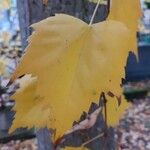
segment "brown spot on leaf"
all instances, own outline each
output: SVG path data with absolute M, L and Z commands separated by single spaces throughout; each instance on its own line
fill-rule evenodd
M 113 98 L 115 95 L 110 91 L 106 94 L 109 96 Z
M 118 108 L 121 104 L 122 98 L 121 96 L 116 96 L 118 103 Z

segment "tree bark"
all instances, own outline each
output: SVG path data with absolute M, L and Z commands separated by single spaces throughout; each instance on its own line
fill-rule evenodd
M 18 20 L 19 19 L 20 28 L 21 36 L 22 48 L 24 49 L 27 45 L 27 38 L 30 34 L 29 33 L 30 19 L 29 21 L 30 16 L 29 11 L 29 0 L 17 0 L 17 7 L 19 16 Z
M 47 128 L 43 128 L 43 129 L 38 130 L 36 136 L 38 140 L 38 150 L 54 150 L 54 148 L 53 144 L 50 139 L 51 139 L 49 130 Z
M 17 0 L 18 9 L 20 26 L 21 32 L 22 45 L 23 49 L 26 47 L 27 43 L 27 39 L 28 37 L 31 33 L 30 25 L 34 23 L 38 22 L 50 16 L 52 16 L 56 14 L 57 13 L 63 13 L 71 15 L 79 18 L 88 23 L 89 23 L 96 5 L 95 3 L 90 2 L 87 0 L 48 0 L 48 1 L 47 5 L 43 4 L 43 0 Z M 107 15 L 107 7 L 104 5 L 100 5 L 94 20 L 94 23 L 97 22 L 101 21 L 105 19 Z

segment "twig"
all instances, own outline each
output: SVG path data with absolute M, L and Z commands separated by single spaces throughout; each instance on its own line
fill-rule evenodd
M 104 92 L 102 92 L 100 96 L 100 100 L 102 101 L 104 109 L 104 118 L 105 124 L 105 128 L 107 128 L 107 100 Z
M 85 147 L 85 145 L 86 145 L 101 137 L 105 134 L 103 133 L 100 134 L 93 138 L 82 144 L 81 147 Z
M 103 102 L 104 110 L 104 117 L 105 125 L 104 132 L 104 136 L 105 140 L 104 141 L 103 150 L 105 150 L 106 146 L 107 136 L 108 129 L 107 118 L 107 100 L 104 92 L 102 92 L 100 98 Z

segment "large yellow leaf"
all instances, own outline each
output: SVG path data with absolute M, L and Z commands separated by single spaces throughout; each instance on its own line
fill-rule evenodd
M 32 74 L 33 76 L 37 76 L 37 82 L 34 88 L 30 89 L 32 85 L 27 88 L 33 91 L 27 95 L 28 101 L 34 101 L 36 104 L 31 107 L 26 106 L 26 101 L 23 95 L 27 92 L 21 90 L 15 94 L 16 104 L 19 103 L 20 107 L 16 107 L 16 116 L 13 124 L 12 129 L 22 126 L 26 126 L 30 127 L 34 125 L 40 127 L 47 126 L 51 128 L 56 128 L 57 133 L 56 137 L 63 135 L 65 131 L 71 127 L 73 121 L 78 119 L 81 113 L 88 110 L 88 108 L 92 102 L 97 102 L 102 91 L 106 93 L 110 91 L 119 97 L 122 93 L 122 89 L 120 86 L 121 80 L 124 76 L 124 68 L 128 54 L 128 52 L 133 45 L 132 36 L 130 36 L 130 32 L 126 26 L 120 22 L 110 20 L 95 24 L 90 26 L 84 22 L 76 18 L 66 15 L 61 14 L 54 16 L 33 25 L 35 32 L 29 37 L 29 44 L 26 50 L 26 52 L 11 79 L 13 81 L 24 74 Z M 118 108 L 117 100 L 107 95 L 108 103 L 108 123 L 112 125 L 118 122 L 118 119 L 124 110 L 128 105 L 125 100 L 122 101 L 122 105 Z M 18 116 L 21 108 L 23 111 L 19 114 L 22 116 L 21 123 Z M 25 106 L 27 110 L 23 110 Z M 22 91 L 22 95 L 19 94 Z

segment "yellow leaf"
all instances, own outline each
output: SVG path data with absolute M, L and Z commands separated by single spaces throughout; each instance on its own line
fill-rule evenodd
M 122 22 L 131 30 L 132 40 L 134 43 L 133 47 L 130 48 L 135 52 L 136 55 L 137 50 L 136 31 L 137 33 L 138 29 L 139 20 L 142 14 L 141 9 L 140 0 L 111 0 L 110 10 L 109 13 L 110 11 L 108 18 L 108 19 L 113 20 L 119 21 Z M 92 0 L 90 1 L 95 2 L 96 2 L 97 4 L 98 0 Z M 107 0 L 105 3 L 107 4 Z
M 72 125 L 73 121 L 78 119 L 80 115 L 83 111 L 87 111 L 92 101 L 93 102 L 97 102 L 102 91 L 106 93 L 106 95 L 109 90 L 119 97 L 122 93 L 122 88 L 120 87 L 121 79 L 125 76 L 124 68 L 129 51 L 133 44 L 130 36 L 130 32 L 126 26 L 120 22 L 109 20 L 100 23 L 94 24 L 90 26 L 84 22 L 76 18 L 66 15 L 61 14 L 54 16 L 33 25 L 34 32 L 29 39 L 29 44 L 26 50 L 26 52 L 11 79 L 12 81 L 24 74 L 32 74 L 33 76 L 37 76 L 36 88 L 28 95 L 28 100 L 41 103 L 28 108 L 28 113 L 22 111 L 21 116 L 25 116 L 20 123 L 20 117 L 15 116 L 15 127 L 36 125 L 35 126 L 46 126 L 56 129 L 56 137 L 63 135 Z M 108 123 L 112 125 L 118 123 L 118 120 L 123 111 L 127 108 L 128 104 L 125 100 L 122 101 L 122 105 L 118 108 L 117 100 L 107 95 L 108 103 Z M 26 104 L 26 100 L 23 100 L 24 95 L 20 103 L 22 106 L 16 108 L 18 114 L 21 108 L 23 111 Z M 16 105 L 21 98 L 19 94 L 20 92 L 15 93 Z M 44 116 L 40 114 L 43 110 Z M 40 117 L 35 123 L 35 121 L 40 115 Z
M 140 20 L 141 15 L 141 11 L 140 0 L 112 0 L 112 4 L 110 8 L 110 13 L 108 17 L 109 18 L 107 19 L 114 20 L 122 22 L 131 30 L 132 40 L 134 43 L 133 47 L 131 47 L 134 51 L 136 54 L 137 50 L 137 43 L 136 38 L 137 40 L 137 36 L 136 32 L 138 31 L 139 18 Z
M 138 27 L 139 18 L 141 17 L 141 11 L 140 0 L 112 0 L 112 4 L 110 10 L 109 19 L 116 20 L 122 22 L 126 24 L 128 28 L 134 31 L 137 31 Z

